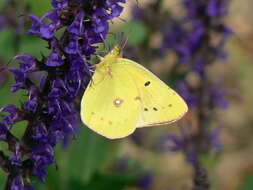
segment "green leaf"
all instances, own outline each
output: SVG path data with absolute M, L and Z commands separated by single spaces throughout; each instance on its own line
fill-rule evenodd
M 14 46 L 13 48 L 14 43 L 13 42 L 14 38 L 14 34 L 12 30 L 10 29 L 6 29 L 3 31 L 1 31 L 0 40 L 1 53 L 0 55 L 5 59 L 3 60 L 8 60 L 12 57 L 14 56 Z
M 1 168 L 0 171 L 0 189 L 4 189 L 5 183 L 7 179 L 7 177 L 5 176 L 7 176 L 6 172 L 5 174 Z
M 201 155 L 200 160 L 201 158 L 201 161 L 204 165 L 210 169 L 212 169 L 216 167 L 218 165 L 219 161 L 219 154 L 218 156 L 215 152 L 215 154 L 207 154 Z
M 110 141 L 83 126 L 81 130 L 74 141 L 72 141 L 70 146 L 66 149 L 61 151 L 57 151 L 56 160 L 59 167 L 60 174 L 63 181 L 67 181 L 71 178 L 79 181 L 84 184 L 89 182 L 94 173 L 100 170 L 107 162 L 109 160 L 115 155 L 115 149 L 111 147 Z M 60 145 L 57 149 L 63 149 Z M 115 140 L 114 143 L 116 145 L 118 144 Z
M 252 174 L 248 176 L 247 176 L 242 183 L 242 184 L 239 189 L 240 190 L 252 190 L 253 188 L 253 174 Z
M 31 7 L 30 14 L 34 14 L 38 16 L 42 16 L 47 11 L 51 9 L 52 9 L 51 2 L 51 0 L 36 1 L 32 0 L 24 0 L 24 4 L 26 4 L 30 6 Z
M 128 39 L 128 41 L 131 45 L 136 46 L 137 46 L 142 43 L 142 42 L 146 40 L 148 33 L 147 29 L 144 23 L 143 23 L 139 21 L 130 21 L 132 22 L 128 22 L 123 28 L 123 30 Z
M 129 175 L 111 174 L 106 174 L 96 173 L 91 179 L 89 183 L 86 185 L 81 184 L 77 181 L 73 180 L 71 180 L 70 187 L 71 187 L 74 189 L 96 190 L 121 190 L 125 188 L 126 186 L 130 186 L 135 184 L 137 178 L 138 177 Z

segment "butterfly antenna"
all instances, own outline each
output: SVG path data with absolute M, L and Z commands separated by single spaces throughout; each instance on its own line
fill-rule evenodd
M 106 47 L 105 38 L 103 37 L 101 33 L 100 32 L 100 37 L 103 41 L 103 44 L 106 49 Z
M 125 23 L 127 23 L 127 20 L 124 19 L 120 17 L 118 17 L 119 20 Z
M 121 45 L 121 50 L 123 51 L 127 44 L 129 39 L 130 34 L 131 36 L 132 30 L 131 28 L 130 30 L 124 41 Z M 122 31 L 122 40 L 124 38 L 124 34 Z

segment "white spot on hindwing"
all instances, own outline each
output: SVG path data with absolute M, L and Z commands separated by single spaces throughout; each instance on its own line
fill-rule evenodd
M 114 104 L 117 108 L 118 107 L 123 103 L 123 100 L 118 98 L 114 100 Z

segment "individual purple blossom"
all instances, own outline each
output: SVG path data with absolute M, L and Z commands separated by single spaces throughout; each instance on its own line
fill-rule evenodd
M 196 95 L 191 93 L 191 89 L 190 89 L 188 84 L 187 86 L 187 82 L 183 81 L 180 81 L 176 83 L 178 91 L 178 92 L 184 99 L 187 103 L 187 105 L 191 107 L 197 104 L 197 99 Z
M 143 175 L 141 175 L 137 181 L 137 187 L 138 187 L 143 190 L 148 190 L 150 187 L 154 177 L 152 173 L 148 172 L 144 173 Z
M 4 15 L 0 15 L 0 31 L 2 31 L 6 26 L 7 25 L 6 20 Z
M 6 136 L 8 132 L 8 130 L 5 126 L 4 124 L 0 123 L 0 139 L 1 141 L 5 141 L 7 139 Z
M 20 145 L 21 144 L 17 143 L 16 142 L 13 154 L 10 156 L 10 160 L 12 165 L 21 165 L 22 163 L 21 157 L 22 157 L 20 149 Z
M 58 29 L 60 28 L 60 23 L 61 25 L 59 18 L 60 14 L 58 10 L 50 10 L 40 18 L 36 16 L 32 15 L 25 15 L 23 16 L 29 17 L 32 21 L 32 25 L 29 31 L 27 32 L 30 34 L 34 34 L 38 35 L 43 38 L 48 39 L 54 37 L 54 32 Z M 50 23 L 48 23 L 48 21 L 49 19 Z
M 17 174 L 13 176 L 12 177 L 12 178 L 10 186 L 11 186 L 10 189 L 11 190 L 25 190 L 24 187 L 24 182 L 22 176 L 23 175 Z
M 38 102 L 39 96 L 38 98 L 39 93 L 38 88 L 35 86 L 31 86 L 29 90 L 28 88 L 28 100 L 24 102 L 24 107 L 25 109 L 30 111 L 34 113 L 36 112 L 38 104 Z
M 126 155 L 125 155 L 120 158 L 116 160 L 115 165 L 115 170 L 123 174 L 127 174 L 131 173 L 135 175 L 136 175 L 136 179 L 135 184 L 139 189 L 146 190 L 150 189 L 152 183 L 154 178 L 154 174 L 150 171 L 144 170 L 142 169 L 136 170 L 136 167 L 140 167 L 138 162 L 136 160 L 134 164 L 132 158 Z M 132 164 L 129 164 L 130 163 Z
M 119 16 L 123 9 L 120 3 L 125 3 L 125 0 L 98 0 L 90 1 L 68 0 L 52 0 L 53 9 L 45 13 L 41 18 L 30 14 L 24 14 L 22 18 L 27 18 L 31 20 L 32 24 L 27 34 L 35 35 L 47 41 L 50 52 L 48 55 L 43 55 L 40 60 L 28 54 L 21 54 L 14 57 L 12 61 L 17 60 L 20 68 L 11 68 L 9 69 L 14 75 L 16 83 L 12 85 L 12 91 L 15 92 L 23 88 L 27 93 L 27 100 L 21 103 L 20 109 L 13 105 L 7 105 L 0 110 L 8 113 L 2 115 L 3 121 L 0 125 L 0 140 L 5 141 L 8 145 L 9 149 L 12 153 L 10 157 L 5 156 L 3 152 L 0 152 L 0 160 L 3 160 L 0 166 L 9 173 L 6 189 L 14 190 L 28 190 L 33 189 L 31 182 L 27 180 L 32 176 L 37 176 L 40 180 L 44 182 L 46 177 L 46 170 L 47 166 L 55 162 L 54 157 L 54 148 L 58 142 L 68 143 L 77 131 L 80 124 L 79 112 L 77 104 L 92 75 L 89 61 L 91 57 L 95 52 L 97 48 L 96 44 L 104 41 L 109 28 L 109 21 L 114 18 Z M 19 139 L 13 135 L 11 129 L 16 122 L 25 120 L 28 122 L 23 137 Z M 40 72 L 40 76 L 35 83 L 31 76 Z M 63 31 L 59 37 L 57 32 L 61 29 Z
M 21 55 L 16 55 L 18 56 L 14 57 L 14 59 L 22 61 L 19 63 L 20 69 L 21 71 L 25 73 L 31 72 L 35 71 L 37 66 L 36 67 L 37 62 L 36 59 L 34 59 L 31 55 L 27 54 L 19 54 Z
M 210 151 L 208 150 L 210 145 L 215 148 L 216 151 L 221 151 L 221 143 L 219 137 L 223 129 L 219 126 L 214 128 L 205 136 L 206 140 L 206 143 L 201 144 L 197 147 L 196 144 L 200 143 L 198 134 L 191 132 L 191 126 L 185 126 L 181 128 L 182 135 L 176 135 L 172 134 L 168 135 L 164 135 L 160 140 L 159 143 L 160 147 L 159 147 L 162 151 L 166 151 L 168 150 L 173 152 L 177 152 L 181 151 L 185 153 L 186 159 L 189 163 L 193 164 L 193 165 L 198 163 L 199 161 L 199 154 L 204 153 L 202 152 L 206 152 Z
M 1 116 L 3 117 L 3 122 L 4 126 L 5 126 L 9 129 L 11 128 L 14 123 L 20 120 L 19 114 L 20 116 L 20 111 L 16 106 L 12 105 L 8 104 L 10 105 L 6 105 L 0 109 L 1 114 L 2 112 L 9 113 L 8 115 L 0 115 Z
M 25 88 L 26 84 L 26 73 L 25 73 L 18 69 L 13 68 L 8 70 L 11 71 L 14 75 L 16 83 L 17 84 L 13 84 L 11 90 L 13 92 L 15 92 L 19 90 L 20 89 Z

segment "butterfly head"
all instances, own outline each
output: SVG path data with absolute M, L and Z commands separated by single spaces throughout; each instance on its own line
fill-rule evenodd
M 101 62 L 96 66 L 101 68 L 105 67 L 108 67 L 109 64 L 115 62 L 117 58 L 118 58 L 122 57 L 122 53 L 121 48 L 119 45 L 116 45 L 108 54 L 103 57 L 99 58 L 101 59 Z
M 121 53 L 122 55 L 121 47 L 118 45 L 114 46 L 114 47 L 104 58 L 104 60 L 108 60 L 117 58 L 122 57 Z

